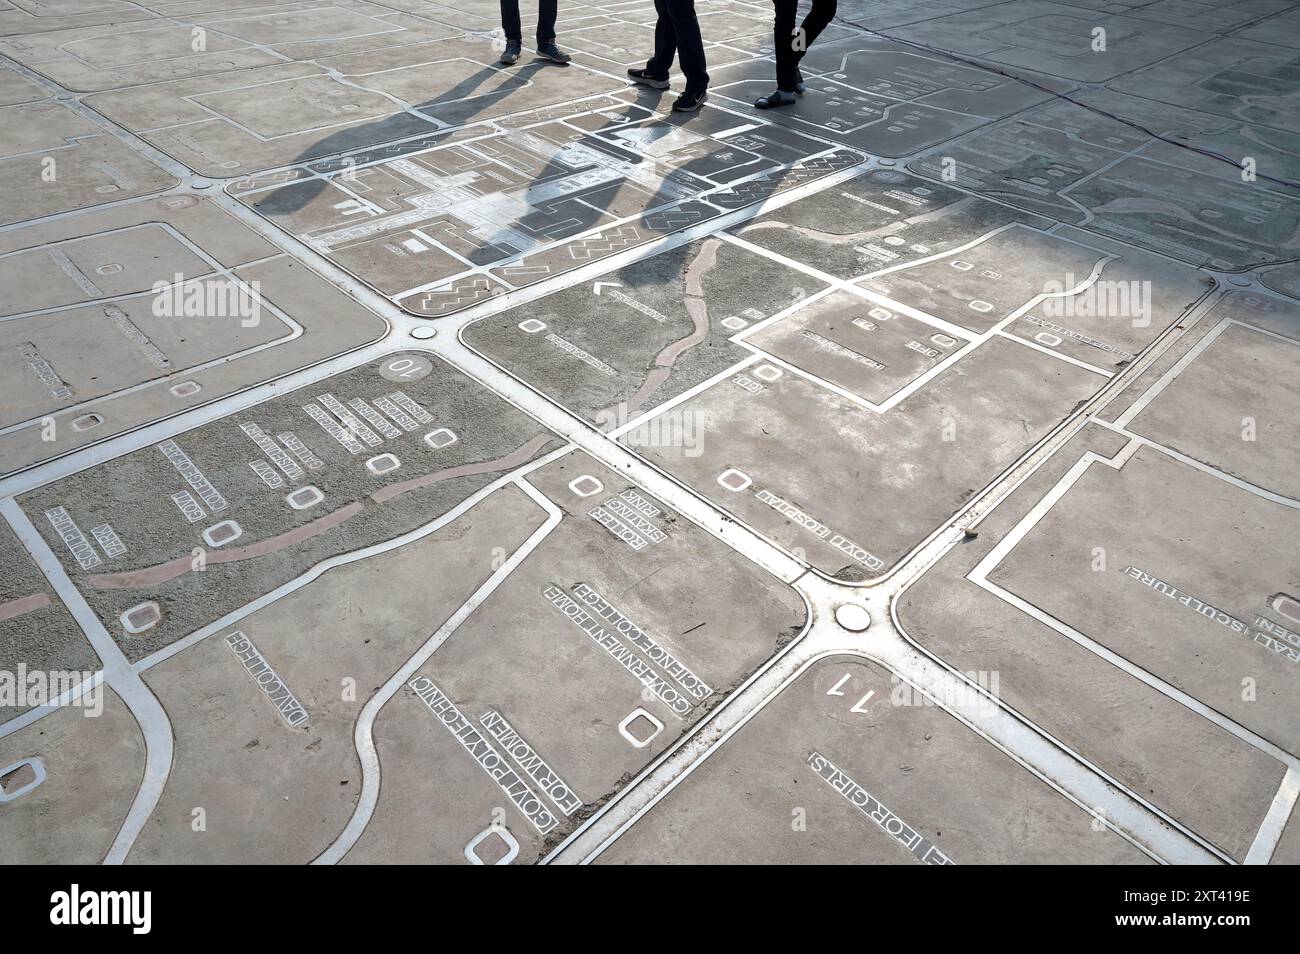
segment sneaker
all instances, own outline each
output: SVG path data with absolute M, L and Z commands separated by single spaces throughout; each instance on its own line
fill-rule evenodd
M 696 93 L 688 91 L 682 93 L 674 103 L 672 108 L 674 112 L 693 112 L 699 110 L 702 105 L 707 101 L 707 90 Z
M 539 45 L 537 49 L 538 55 L 553 62 L 563 65 L 567 65 L 571 60 L 571 56 L 560 49 L 553 40 Z
M 767 109 L 794 104 L 798 99 L 794 92 L 777 89 L 765 96 L 758 98 L 754 104 L 757 109 Z
M 517 41 L 508 41 L 505 48 L 500 57 L 499 62 L 505 65 L 514 65 L 518 61 L 522 48 L 521 42 Z
M 629 69 L 627 72 L 628 77 L 635 83 L 655 89 L 666 89 L 670 86 L 668 78 L 659 78 L 652 76 L 646 69 Z

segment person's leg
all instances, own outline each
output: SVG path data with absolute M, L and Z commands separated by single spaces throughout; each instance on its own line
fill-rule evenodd
M 797 53 L 795 67 L 798 63 L 817 37 L 833 19 L 837 10 L 837 0 L 812 0 L 811 10 L 801 25 L 803 37 L 802 49 Z
M 539 8 L 536 38 L 539 47 L 544 44 L 556 39 L 555 26 L 557 15 L 558 0 L 539 0 Z
M 667 9 L 672 21 L 676 39 L 679 64 L 686 79 L 686 94 L 700 94 L 707 88 L 709 81 L 703 42 L 693 0 L 666 0 Z
M 797 42 L 794 32 L 797 9 L 797 0 L 773 0 L 774 8 L 774 46 L 776 65 L 777 86 L 779 90 L 793 92 L 795 88 L 797 63 L 799 58 L 797 48 L 803 44 Z
M 653 55 L 647 62 L 645 70 L 653 78 L 666 80 L 677 52 L 677 37 L 673 20 L 669 12 L 669 0 L 654 0 L 657 17 L 655 28 L 655 50 Z
M 500 5 L 502 26 L 506 42 L 521 43 L 522 37 L 519 4 L 518 0 L 500 0 Z

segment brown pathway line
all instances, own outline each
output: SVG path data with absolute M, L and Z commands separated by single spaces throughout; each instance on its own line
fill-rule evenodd
M 227 551 L 215 551 L 204 557 L 205 565 L 235 562 L 271 554 L 294 544 L 318 535 L 344 522 L 363 510 L 362 502 L 353 502 L 329 514 L 278 535 L 247 546 Z M 191 571 L 193 557 L 187 554 L 164 563 L 143 569 L 112 574 L 97 574 L 89 578 L 91 585 L 98 589 L 125 589 L 157 584 L 171 580 Z
M 206 557 L 205 564 L 229 563 L 265 556 L 330 530 L 361 512 L 364 506 L 361 502 L 355 502 L 308 523 L 257 543 L 227 551 L 217 551 Z M 553 435 L 541 434 L 508 455 L 494 460 L 450 468 L 384 488 L 371 495 L 371 499 L 381 503 L 407 491 L 458 477 L 509 469 L 528 461 Z M 114 574 L 96 574 L 88 579 L 96 589 L 125 589 L 167 582 L 190 571 L 192 557 L 185 555 L 152 567 Z
M 442 481 L 456 478 L 511 469 L 529 461 L 554 436 L 548 433 L 544 433 L 535 437 L 508 455 L 492 460 L 450 468 L 382 488 L 371 495 L 371 499 L 382 502 L 406 492 Z
M 42 608 L 50 604 L 49 596 L 45 593 L 36 593 L 27 596 L 13 599 L 0 604 L 0 622 L 10 620 Z
M 625 402 L 604 410 L 600 414 L 607 414 L 618 408 L 624 416 L 640 407 L 669 377 L 676 359 L 706 338 L 709 328 L 707 306 L 705 301 L 702 282 L 705 275 L 716 265 L 717 250 L 722 243 L 716 239 L 708 239 L 687 270 L 684 303 L 694 325 L 692 333 L 666 346 L 655 359 L 654 365 L 636 392 Z

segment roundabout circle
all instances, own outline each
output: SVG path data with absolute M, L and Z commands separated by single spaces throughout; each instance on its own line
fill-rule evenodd
M 858 604 L 852 603 L 846 603 L 838 606 L 835 610 L 835 619 L 839 626 L 851 632 L 863 632 L 870 626 L 871 618 L 866 608 Z

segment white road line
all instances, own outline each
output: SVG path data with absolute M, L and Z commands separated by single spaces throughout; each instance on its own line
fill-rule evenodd
M 1064 496 L 1093 464 L 1100 464 L 1120 471 L 1136 450 L 1139 442 L 1133 441 L 1112 460 L 1088 450 L 1047 493 L 998 543 L 966 576 L 970 581 L 1110 663 L 1114 666 L 1289 767 L 1300 767 L 1300 760 L 1283 749 L 1123 656 L 992 581 L 986 578 Z
M 523 478 L 512 481 L 548 513 L 547 520 L 463 603 L 367 702 L 360 713 L 354 728 L 354 745 L 362 767 L 362 789 L 351 818 L 341 833 L 312 863 L 317 864 L 336 864 L 342 860 L 360 838 L 374 813 L 380 791 L 380 764 L 373 734 L 375 720 L 382 709 L 435 652 L 538 546 L 562 520 L 562 511 Z
M 121 864 L 156 808 L 170 771 L 174 745 L 172 729 L 165 709 L 129 663 L 124 653 L 103 626 L 67 575 L 58 559 L 14 500 L 0 500 L 0 511 L 75 619 L 101 660 L 103 680 L 124 702 L 140 729 L 145 747 L 145 763 L 143 777 L 131 806 L 104 860 L 105 864 Z
M 1287 770 L 1244 861 L 1247 865 L 1263 865 L 1269 863 L 1288 821 L 1292 816 L 1297 797 L 1300 793 L 1300 769 L 1293 767 Z
M 34 707 L 0 725 L 0 739 L 27 727 L 63 707 L 71 705 L 83 695 L 103 683 L 103 670 L 98 670 L 88 679 L 84 680 L 43 705 Z
M 1091 422 L 1126 437 L 1139 444 L 1156 450 L 1190 467 L 1224 482 L 1231 484 L 1239 489 L 1291 509 L 1300 509 L 1300 501 L 1274 492 L 1217 469 L 1167 446 L 1135 433 L 1117 425 L 1099 418 L 1093 418 Z
M 523 469 L 517 469 L 494 480 L 432 521 L 398 536 L 367 547 L 337 555 L 322 561 L 298 576 L 217 620 L 158 650 L 134 664 L 136 672 L 143 672 L 314 581 L 331 569 L 384 553 L 406 545 L 435 532 L 463 515 L 503 486 L 513 483 Z M 530 469 L 550 462 L 570 452 L 572 444 L 547 454 L 526 466 Z

